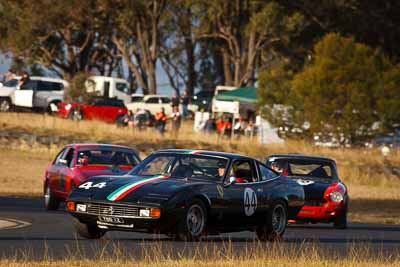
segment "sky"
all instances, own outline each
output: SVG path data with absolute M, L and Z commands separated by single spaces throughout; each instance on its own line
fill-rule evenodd
M 172 96 L 174 91 L 173 90 L 169 85 L 168 78 L 161 66 L 160 64 L 157 64 L 157 78 L 158 90 L 158 94 L 164 94 Z M 11 63 L 11 60 L 7 58 L 2 54 L 0 52 L 0 74 L 5 73 L 8 69 Z M 137 93 L 141 92 L 140 88 Z

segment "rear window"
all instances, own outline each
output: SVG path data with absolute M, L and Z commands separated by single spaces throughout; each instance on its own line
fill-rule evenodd
M 63 90 L 64 87 L 62 83 L 53 82 L 43 81 L 38 81 L 37 90 L 38 91 L 59 91 Z
M 308 159 L 268 159 L 267 165 L 276 171 L 290 176 L 297 176 L 309 178 L 337 179 L 337 175 L 333 163 L 329 161 Z
M 77 163 L 81 165 L 84 161 L 88 165 L 102 165 L 117 166 L 121 165 L 136 166 L 139 162 L 139 160 L 135 154 L 127 150 L 120 150 L 113 148 L 92 148 L 94 149 L 86 148 L 81 148 L 78 152 L 78 158 Z

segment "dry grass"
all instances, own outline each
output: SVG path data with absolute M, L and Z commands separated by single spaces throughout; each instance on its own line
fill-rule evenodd
M 181 266 L 193 267 L 208 266 L 234 267 L 239 266 L 320 266 L 347 266 L 351 267 L 360 266 L 399 266 L 400 258 L 398 253 L 391 255 L 385 252 L 377 253 L 372 253 L 368 245 L 364 244 L 359 245 L 349 244 L 348 250 L 344 253 L 329 249 L 325 249 L 314 243 L 310 244 L 290 245 L 278 243 L 274 244 L 253 242 L 239 249 L 231 242 L 225 242 L 220 244 L 206 245 L 199 243 L 193 250 L 189 248 L 190 253 L 174 251 L 173 247 L 160 243 L 154 243 L 154 246 L 147 248 L 136 254 L 120 248 L 117 244 L 110 250 L 105 247 L 97 249 L 97 254 L 89 258 L 79 252 L 68 256 L 61 260 L 56 260 L 46 254 L 43 258 L 33 262 L 27 252 L 12 259 L 6 259 L 0 260 L 0 266 L 89 266 L 140 266 L 146 267 L 151 266 L 158 267 Z
M 218 150 L 245 154 L 262 159 L 267 155 L 274 153 L 298 153 L 318 155 L 332 157 L 337 160 L 340 176 L 348 186 L 352 201 L 350 219 L 360 221 L 400 223 L 400 195 L 397 189 L 400 185 L 400 178 L 391 173 L 390 168 L 394 166 L 400 166 L 400 156 L 399 152 L 392 153 L 387 159 L 383 158 L 378 150 L 357 148 L 347 149 L 331 149 L 314 147 L 305 142 L 290 140 L 283 145 L 261 145 L 249 138 L 233 139 L 193 132 L 191 123 L 185 123 L 181 129 L 178 139 L 167 133 L 164 137 L 152 129 L 140 132 L 96 121 L 75 122 L 39 114 L 0 113 L 0 130 L 20 131 L 42 135 L 55 135 L 64 137 L 72 141 L 109 142 L 128 145 L 136 148 L 143 157 L 151 152 L 161 148 L 184 148 Z M 61 147 L 61 145 L 46 146 L 21 140 L 8 140 L 0 138 L 0 180 L 3 185 L 0 189 L 0 194 L 15 195 L 42 195 L 42 178 L 47 165 Z

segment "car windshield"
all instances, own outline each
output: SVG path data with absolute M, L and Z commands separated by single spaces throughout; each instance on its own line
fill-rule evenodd
M 224 158 L 220 158 L 202 155 L 187 154 L 175 154 L 157 153 L 159 154 L 154 154 L 143 160 L 141 164 L 134 168 L 130 174 L 143 176 L 166 175 L 170 175 L 176 178 L 193 178 L 208 179 L 216 181 L 221 180 L 225 173 L 225 171 L 228 160 Z
M 334 168 L 333 163 L 329 161 L 309 159 L 268 159 L 268 165 L 273 169 L 279 172 L 289 176 L 302 177 L 312 179 L 312 178 L 331 179 L 337 179 L 337 175 Z
M 128 166 L 135 166 L 139 163 L 139 159 L 135 154 L 128 150 L 119 149 L 111 148 L 82 148 L 78 150 L 78 154 L 77 165 L 100 165 L 119 166 L 123 165 Z
M 3 86 L 10 87 L 16 87 L 18 84 L 18 80 L 16 79 L 12 79 L 8 81 L 3 84 Z

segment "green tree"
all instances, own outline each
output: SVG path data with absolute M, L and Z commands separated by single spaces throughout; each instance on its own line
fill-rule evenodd
M 311 61 L 305 65 L 303 70 L 295 75 L 290 83 L 289 89 L 285 86 L 275 92 L 271 91 L 261 94 L 265 98 L 261 103 L 279 103 L 293 107 L 293 112 L 301 112 L 302 116 L 293 116 L 294 119 L 308 120 L 311 124 L 310 131 L 315 132 L 343 133 L 354 142 L 372 133 L 371 129 L 380 122 L 381 130 L 392 130 L 396 123 L 400 123 L 400 91 L 396 90 L 400 85 L 400 68 L 392 64 L 382 53 L 363 44 L 355 42 L 353 38 L 344 37 L 336 33 L 330 33 L 315 45 Z M 268 91 L 268 86 L 261 89 Z M 265 100 L 267 96 L 271 97 Z M 300 124 L 301 120 L 296 122 Z

